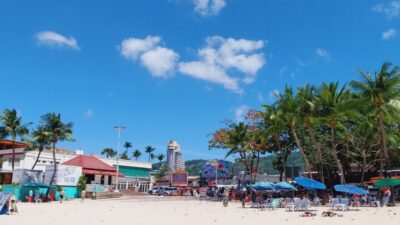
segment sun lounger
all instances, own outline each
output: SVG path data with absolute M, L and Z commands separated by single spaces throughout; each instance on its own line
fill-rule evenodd
M 301 201 L 301 210 L 304 211 L 308 211 L 310 206 L 310 201 L 306 199 L 305 199 Z
M 279 207 L 280 205 L 280 199 L 273 199 L 272 201 L 268 206 L 268 208 L 273 209 L 275 209 Z

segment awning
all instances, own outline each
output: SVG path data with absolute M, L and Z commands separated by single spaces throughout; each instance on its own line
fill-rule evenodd
M 116 172 L 109 171 L 105 171 L 89 169 L 83 169 L 82 172 L 84 174 L 88 174 L 101 175 L 116 176 Z M 124 174 L 120 173 L 119 172 L 119 177 L 124 177 Z

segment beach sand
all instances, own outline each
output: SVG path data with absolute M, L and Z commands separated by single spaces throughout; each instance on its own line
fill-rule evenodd
M 223 207 L 221 202 L 209 202 L 187 199 L 176 197 L 161 197 L 143 196 L 141 197 L 129 197 L 117 199 L 95 200 L 87 200 L 83 203 L 78 200 L 67 201 L 61 204 L 57 202 L 36 204 L 30 203 L 18 203 L 19 215 L 7 216 L 0 216 L 0 225 L 103 225 L 192 225 L 215 225 L 219 224 L 240 225 L 278 225 L 282 224 L 289 225 L 313 224 L 324 225 L 376 225 L 380 224 L 389 225 L 400 225 L 400 207 L 366 208 L 359 208 L 359 211 L 352 210 L 348 212 L 340 212 L 344 217 L 322 217 L 321 213 L 329 208 L 325 207 L 315 207 L 311 209 L 318 215 L 315 217 L 300 217 L 301 212 L 288 212 L 283 209 L 269 210 L 261 211 L 257 209 L 246 208 L 242 209 L 240 203 L 230 203 L 228 207 Z

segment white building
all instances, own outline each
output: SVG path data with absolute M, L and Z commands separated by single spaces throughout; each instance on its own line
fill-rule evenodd
M 180 170 L 184 170 L 185 168 L 184 160 L 183 156 L 181 152 L 180 145 L 175 141 L 172 140 L 168 142 L 167 149 L 167 164 L 172 171 Z

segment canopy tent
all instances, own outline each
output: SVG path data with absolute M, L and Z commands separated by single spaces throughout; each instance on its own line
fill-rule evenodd
M 335 185 L 334 188 L 336 191 L 341 192 L 352 194 L 363 195 L 365 195 L 369 193 L 365 190 L 361 188 L 351 185 Z
M 312 179 L 308 178 L 301 177 L 297 177 L 296 179 L 295 177 L 295 182 L 304 188 L 304 189 L 309 190 L 325 190 L 326 188 L 325 184 L 322 183 Z
M 384 178 L 386 179 L 381 179 L 375 182 L 374 185 L 376 187 L 382 188 L 383 187 L 390 187 L 399 186 L 400 184 L 400 180 L 398 179 L 388 178 Z
M 280 183 L 273 184 L 273 186 L 276 190 L 291 191 L 297 191 L 297 188 L 296 188 L 292 185 L 286 182 L 278 182 Z
M 82 174 L 103 175 L 116 176 L 116 168 L 113 167 L 105 163 L 96 157 L 94 156 L 90 156 L 80 155 L 76 157 L 61 164 L 64 164 L 62 165 L 78 166 L 82 167 Z M 123 174 L 119 173 L 119 176 L 124 176 Z

